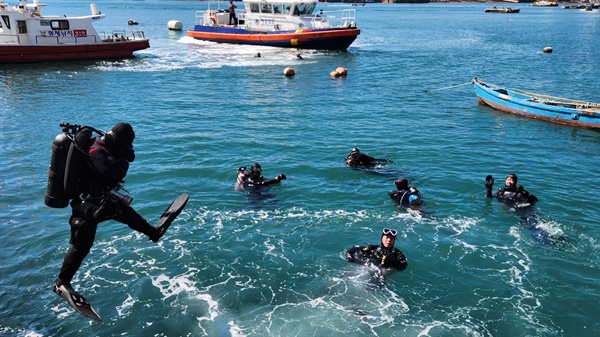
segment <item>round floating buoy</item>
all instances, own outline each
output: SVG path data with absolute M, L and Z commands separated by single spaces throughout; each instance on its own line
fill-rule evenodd
M 183 28 L 183 26 L 181 22 L 177 20 L 171 20 L 169 21 L 168 22 L 168 29 L 171 30 L 181 31 Z
M 343 67 L 337 67 L 335 71 L 341 75 L 339 76 L 347 76 L 347 69 Z
M 343 67 L 337 67 L 334 71 L 330 72 L 330 76 L 333 77 L 343 77 L 347 76 L 347 69 Z
M 295 70 L 293 68 L 289 67 L 287 67 L 286 69 L 285 67 L 283 74 L 286 76 L 294 76 L 295 74 Z
M 552 47 L 545 47 L 543 50 L 544 53 L 552 53 L 553 49 L 552 51 Z

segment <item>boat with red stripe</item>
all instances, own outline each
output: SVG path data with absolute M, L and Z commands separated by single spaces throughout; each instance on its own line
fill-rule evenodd
M 93 26 L 93 22 L 103 19 L 107 16 L 99 12 L 94 3 L 90 4 L 92 15 L 74 17 L 45 15 L 40 12 L 44 4 L 39 3 L 35 0 L 33 4 L 29 4 L 27 0 L 21 0 L 19 4 L 12 7 L 0 0 L 0 15 L 2 19 L 0 23 L 0 63 L 19 63 L 100 59 L 128 58 L 133 56 L 134 51 L 149 48 L 149 40 L 145 38 L 143 31 L 132 31 L 129 36 L 124 30 L 120 30 L 99 34 Z
M 346 9 L 331 11 L 316 10 L 319 1 L 277 0 L 249 0 L 243 1 L 245 9 L 240 13 L 234 8 L 235 14 L 231 16 L 230 3 L 219 1 L 215 3 L 209 3 L 207 11 L 196 11 L 196 22 L 193 30 L 188 30 L 187 35 L 199 40 L 223 43 L 267 46 L 289 48 L 331 50 L 346 50 L 355 40 L 360 33 L 360 29 L 356 27 L 355 9 Z

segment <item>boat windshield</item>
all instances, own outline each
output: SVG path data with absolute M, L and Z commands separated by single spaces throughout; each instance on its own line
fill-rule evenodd
M 272 13 L 272 4 L 268 3 L 262 3 L 260 7 L 261 14 L 262 13 Z
M 305 4 L 297 4 L 294 6 L 293 4 L 279 3 L 251 2 L 246 5 L 248 5 L 247 9 L 251 13 L 258 13 L 277 14 L 290 15 L 290 14 L 298 16 L 301 15 L 311 15 L 316 7 L 317 3 Z
M 293 15 L 308 15 L 312 14 L 313 11 L 316 6 L 317 5 L 313 3 L 308 5 L 300 4 L 296 5 L 294 9 Z

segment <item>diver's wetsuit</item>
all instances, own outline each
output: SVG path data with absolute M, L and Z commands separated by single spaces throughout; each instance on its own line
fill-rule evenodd
M 420 200 L 421 196 L 419 191 L 413 188 L 412 189 L 404 190 L 400 190 L 392 191 L 388 192 L 389 195 L 391 199 L 400 204 L 404 206 L 409 206 L 414 203 L 411 203 L 411 196 L 415 196 L 418 197 L 418 202 L 415 202 L 415 204 L 421 204 Z
M 254 190 L 258 190 L 263 187 L 279 182 L 287 178 L 284 174 L 280 174 L 273 179 L 266 180 L 261 174 L 262 170 L 260 164 L 254 163 L 249 171 L 246 170 L 246 167 L 240 167 L 238 170 L 238 174 L 235 186 L 235 191 Z
M 491 187 L 487 189 L 486 197 L 491 198 L 496 198 L 501 201 L 509 204 L 522 203 L 526 202 L 532 204 L 538 201 L 538 198 L 534 195 L 525 190 L 521 185 L 517 186 L 504 186 L 500 188 L 496 191 L 492 192 Z
M 376 245 L 358 246 L 358 245 L 351 248 L 346 252 L 345 257 L 346 261 L 365 264 L 370 263 L 381 268 L 395 268 L 399 270 L 405 270 L 408 264 L 407 260 L 403 253 L 398 249 L 394 247 L 387 249 L 382 246 Z
M 376 162 L 375 158 L 363 153 L 361 153 L 357 156 L 349 155 L 346 158 L 346 163 L 349 167 L 362 168 L 367 168 L 375 166 L 377 162 Z
M 116 158 L 108 149 L 108 144 L 100 137 L 96 137 L 94 144 L 90 147 L 88 159 L 82 166 L 80 176 L 80 182 L 77 188 L 77 196 L 71 201 L 72 214 L 69 221 L 71 228 L 71 235 L 69 243 L 73 245 L 66 254 L 57 280 L 56 285 L 63 284 L 69 286 L 72 279 L 93 245 L 98 224 L 104 221 L 112 219 L 127 225 L 131 228 L 148 236 L 152 239 L 160 232 L 145 220 L 131 207 L 118 202 L 108 197 L 107 193 L 119 184 L 125 176 L 129 167 L 129 163 L 126 159 Z

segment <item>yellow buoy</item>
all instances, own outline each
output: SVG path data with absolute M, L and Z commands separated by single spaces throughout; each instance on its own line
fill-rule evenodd
M 283 74 L 286 76 L 294 76 L 295 74 L 295 70 L 293 68 L 289 67 L 287 67 L 286 69 L 285 67 Z

